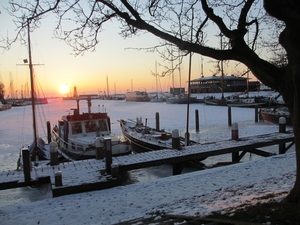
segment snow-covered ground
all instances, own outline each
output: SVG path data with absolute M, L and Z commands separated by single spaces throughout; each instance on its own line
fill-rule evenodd
M 55 198 L 26 203 L 20 203 L 12 206 L 4 207 L 0 207 L 1 225 L 22 224 L 105 224 L 112 224 L 142 217 L 148 217 L 155 213 L 160 212 L 164 213 L 194 216 L 194 215 L 201 216 L 209 215 L 212 211 L 225 211 L 231 208 L 247 204 L 253 204 L 259 201 L 263 201 L 260 197 L 270 194 L 276 195 L 275 200 L 281 200 L 292 187 L 295 180 L 295 155 L 293 152 L 285 154 L 229 166 L 188 173 L 147 182 L 133 184 L 104 190 L 71 195 Z

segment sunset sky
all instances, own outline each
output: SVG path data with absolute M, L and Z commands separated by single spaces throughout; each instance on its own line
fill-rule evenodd
M 87 52 L 82 56 L 75 57 L 72 53 L 73 49 L 64 42 L 54 38 L 53 31 L 56 25 L 54 16 L 49 16 L 43 20 L 40 28 L 31 33 L 31 40 L 33 60 L 33 64 L 42 64 L 34 67 L 39 84 L 46 97 L 63 95 L 60 91 L 64 85 L 69 88 L 68 94 L 73 93 L 73 87 L 76 86 L 79 94 L 101 94 L 109 92 L 109 94 L 124 93 L 128 90 L 138 90 L 150 92 L 156 91 L 156 77 L 150 74 L 155 71 L 155 62 L 164 63 L 157 53 L 148 53 L 144 50 L 128 49 L 129 48 L 146 48 L 159 44 L 159 39 L 151 34 L 141 34 L 141 36 L 124 39 L 119 35 L 119 26 L 121 25 L 116 22 L 109 22 L 105 25 L 104 30 L 100 35 L 100 42 L 94 52 Z M 9 51 L 1 51 L 0 60 L 0 80 L 5 84 L 6 96 L 10 94 L 10 81 L 13 81 L 14 93 L 20 93 L 30 82 L 28 66 L 22 66 L 24 59 L 28 58 L 28 50 L 27 46 L 23 45 L 18 41 L 13 45 Z M 9 36 L 10 38 L 14 37 L 16 27 L 3 7 L 6 1 L 1 1 L 0 28 L 1 26 L 0 35 L 3 37 Z M 192 80 L 201 76 L 201 55 L 194 55 L 192 61 Z M 213 59 L 203 57 L 203 62 L 204 76 L 212 76 L 215 64 Z M 188 72 L 188 56 L 181 66 L 181 84 L 187 88 Z M 168 91 L 170 86 L 172 86 L 172 76 L 159 79 L 159 90 Z M 224 74 L 236 74 L 236 68 L 224 68 Z M 212 30 L 214 40 L 216 48 L 220 44 L 217 36 L 216 38 L 217 31 Z M 178 73 L 174 73 L 175 86 L 179 87 L 179 78 Z M 158 67 L 158 74 L 163 68 Z

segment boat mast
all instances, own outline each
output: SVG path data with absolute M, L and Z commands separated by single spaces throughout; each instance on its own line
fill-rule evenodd
M 157 62 L 155 62 L 156 78 L 156 86 L 157 98 L 158 100 L 158 82 L 157 75 L 158 77 L 157 70 Z
M 28 31 L 28 42 L 29 60 L 30 79 L 31 87 L 31 92 L 32 110 L 33 121 L 34 139 L 34 151 L 33 158 L 35 162 L 36 158 L 37 157 L 39 156 L 39 151 L 37 137 L 36 119 L 35 106 L 35 94 L 34 81 L 33 68 L 31 52 L 31 48 L 30 31 L 30 24 L 31 20 L 27 18 L 27 22 L 28 26 L 27 25 Z
M 180 61 L 180 56 L 179 59 L 179 64 L 178 68 L 179 74 L 179 97 L 181 94 L 181 74 Z
M 173 57 L 173 51 L 171 46 L 171 60 L 172 74 L 172 86 L 173 84 L 172 92 L 173 96 L 175 96 L 174 85 L 174 72 Z
M 107 90 L 107 98 L 109 98 L 109 89 L 108 80 L 108 76 L 106 76 Z

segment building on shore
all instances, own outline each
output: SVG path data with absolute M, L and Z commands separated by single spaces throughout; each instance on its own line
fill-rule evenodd
M 246 78 L 232 75 L 230 76 L 218 76 L 214 75 L 207 77 L 203 77 L 191 80 L 190 83 L 190 87 L 191 93 L 221 93 L 222 91 L 222 85 L 224 89 L 224 92 L 244 92 L 248 90 L 249 91 L 259 91 L 260 86 L 260 82 L 258 81 L 251 81 L 251 82 Z M 249 82 L 246 81 L 248 80 Z M 222 84 L 223 81 L 223 86 Z

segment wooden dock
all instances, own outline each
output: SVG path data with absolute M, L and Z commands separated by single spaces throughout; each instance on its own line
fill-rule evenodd
M 276 133 L 246 137 L 235 140 L 229 140 L 217 142 L 196 145 L 187 147 L 182 150 L 159 150 L 136 154 L 121 156 L 112 158 L 112 163 L 115 169 L 111 169 L 111 174 L 108 174 L 106 166 L 105 159 L 98 160 L 94 159 L 79 161 L 62 163 L 54 166 L 46 165 L 40 165 L 32 168 L 30 172 L 31 178 L 30 182 L 25 182 L 24 171 L 6 171 L 0 172 L 0 190 L 28 186 L 34 186 L 45 183 L 51 183 L 53 197 L 70 194 L 102 189 L 117 186 L 122 184 L 122 178 L 118 175 L 123 172 L 137 169 L 167 164 L 173 164 L 173 174 L 180 174 L 184 164 L 192 160 L 202 160 L 208 157 L 225 154 L 232 154 L 232 162 L 239 162 L 247 152 L 264 156 L 270 156 L 271 154 L 258 149 L 258 148 L 275 145 L 278 145 L 279 153 L 283 153 L 292 146 L 294 140 L 294 136 L 292 132 Z M 287 147 L 285 143 L 290 143 Z

